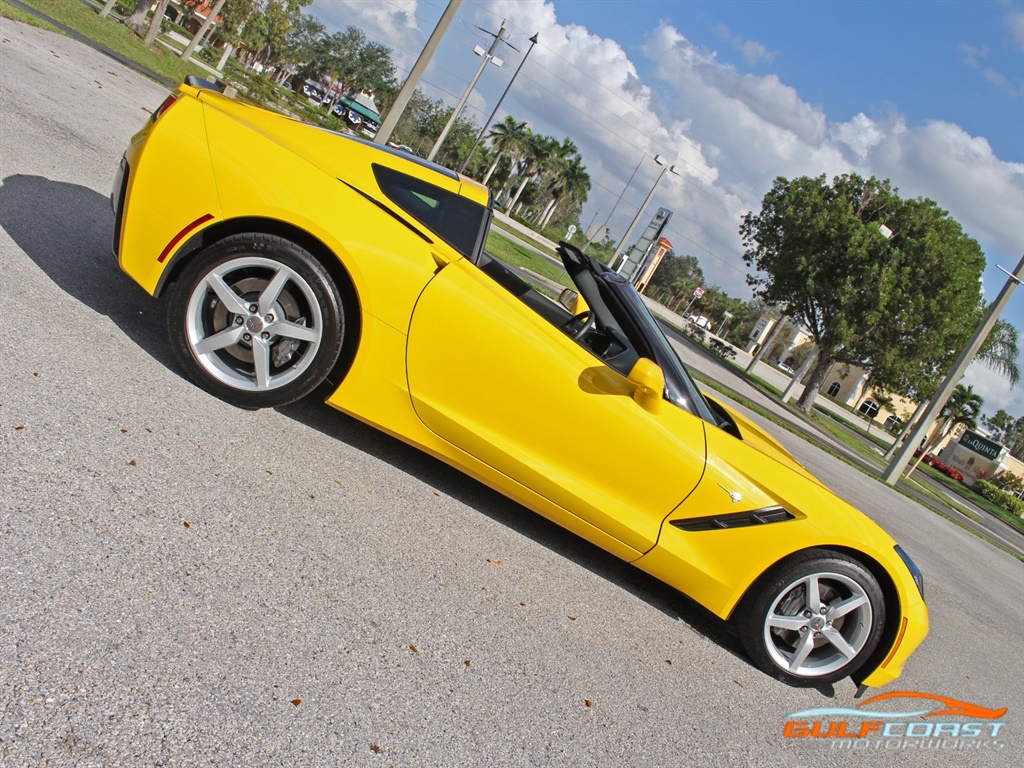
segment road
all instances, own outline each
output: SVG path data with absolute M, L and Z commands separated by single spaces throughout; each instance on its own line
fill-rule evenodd
M 109 190 L 122 149 L 167 92 L 77 42 L 0 19 L 0 541 L 0 766 L 565 766 L 927 766 L 1017 766 L 1024 744 L 1024 690 L 1021 678 L 1024 578 L 1021 563 L 788 433 L 774 431 L 798 458 L 899 539 L 926 573 L 933 632 L 891 690 L 926 691 L 992 708 L 1009 707 L 998 749 L 834 749 L 782 736 L 786 715 L 812 707 L 854 706 L 854 685 L 801 689 L 784 686 L 752 668 L 720 622 L 678 595 L 451 469 L 312 400 L 277 410 L 244 413 L 206 395 L 183 377 L 166 342 L 162 307 L 118 272 L 110 254 Z

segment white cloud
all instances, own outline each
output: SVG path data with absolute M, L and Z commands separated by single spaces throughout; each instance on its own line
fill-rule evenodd
M 974 363 L 968 369 L 962 381 L 963 384 L 972 386 L 975 392 L 983 398 L 983 412 L 991 416 L 1001 409 L 1016 417 L 1024 416 L 1024 389 L 1020 385 L 1012 389 L 1006 379 L 980 363 Z
M 427 30 L 425 34 L 420 30 L 416 15 L 419 10 L 418 0 L 389 0 L 385 2 L 367 2 L 359 0 L 316 0 L 308 11 L 319 18 L 328 26 L 329 31 L 341 30 L 350 25 L 360 28 L 373 40 L 379 41 L 393 49 L 392 58 L 396 65 L 406 71 L 414 64 L 432 28 Z
M 763 44 L 750 40 L 745 40 L 741 37 L 733 34 L 724 24 L 720 24 L 715 27 L 715 32 L 721 39 L 726 40 L 743 55 L 749 65 L 754 65 L 760 63 L 770 63 L 775 59 L 776 53 L 768 50 Z
M 1024 51 L 1024 10 L 1013 10 L 1004 15 L 1004 22 L 1010 33 L 1015 44 L 1018 49 Z
M 934 199 L 973 235 L 1005 252 L 1018 253 L 1024 251 L 1024 227 L 1021 220 L 1024 207 L 1024 164 L 1003 161 L 996 157 L 986 138 L 971 136 L 958 126 L 942 121 L 932 121 L 922 126 L 889 133 L 873 147 L 868 161 L 875 176 L 892 178 L 903 196 L 922 196 Z
M 982 68 L 982 61 L 988 57 L 990 52 L 988 46 L 975 46 L 968 44 L 960 44 L 959 49 L 963 57 L 964 63 L 971 68 L 978 69 Z
M 830 130 L 830 135 L 833 141 L 840 145 L 844 145 L 852 151 L 858 165 L 866 163 L 869 153 L 883 141 L 892 128 L 888 131 L 860 112 L 848 122 L 833 125 Z M 900 117 L 898 130 L 901 132 L 906 129 Z

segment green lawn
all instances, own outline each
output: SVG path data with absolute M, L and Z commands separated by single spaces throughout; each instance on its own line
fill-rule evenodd
M 844 420 L 833 418 L 831 414 L 822 414 L 816 412 L 813 417 L 815 422 L 835 439 L 853 452 L 880 467 L 884 465 L 881 455 L 859 435 L 853 434 L 841 424 L 849 424 Z
M 521 239 L 527 239 L 532 240 L 532 244 L 540 250 L 548 254 L 553 258 L 557 258 L 557 254 L 551 249 L 546 246 L 542 243 L 533 239 L 530 235 L 523 233 L 495 217 L 492 223 L 492 228 L 498 228 Z
M 54 19 L 167 79 L 175 83 L 182 82 L 187 74 L 208 76 L 205 70 L 193 64 L 185 62 L 161 45 L 147 46 L 140 37 L 117 19 L 100 17 L 96 9 L 77 0 L 24 0 L 25 4 L 32 6 Z M 13 17 L 16 9 L 0 0 L 0 14 Z
M 502 235 L 492 227 L 489 234 L 486 249 L 490 253 L 511 266 L 527 269 L 567 287 L 571 287 L 572 283 L 563 269 L 541 256 Z
M 934 480 L 964 496 L 977 506 L 985 509 L 991 513 L 1007 522 L 1019 530 L 1024 531 L 1024 519 L 997 505 L 976 493 L 971 489 L 923 462 L 915 470 L 915 475 L 919 472 L 923 472 Z M 909 481 L 913 483 L 913 474 Z M 908 482 L 905 477 L 902 482 Z

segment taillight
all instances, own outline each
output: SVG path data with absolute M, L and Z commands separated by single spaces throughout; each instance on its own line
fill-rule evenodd
M 151 121 L 155 123 L 177 100 L 179 96 L 175 93 L 170 94 L 152 115 Z

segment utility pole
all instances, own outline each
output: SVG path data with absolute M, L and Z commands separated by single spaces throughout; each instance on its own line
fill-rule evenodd
M 746 373 L 751 373 L 756 365 L 774 342 L 789 318 L 788 314 L 782 314 L 779 319 L 770 331 L 768 336 L 758 350 L 745 370 Z
M 989 308 L 974 334 L 938 390 L 931 400 L 927 409 L 917 424 L 915 429 L 891 462 L 882 477 L 885 482 L 891 485 L 895 485 L 921 440 L 930 429 L 951 395 L 955 387 L 960 381 L 1005 308 L 1016 287 L 1024 278 L 1024 257 L 1023 255 L 1014 273 L 1007 272 L 1008 278 L 995 301 Z
M 504 21 L 491 46 L 483 55 L 483 59 L 480 66 L 472 79 L 426 159 L 429 161 L 433 161 L 450 130 L 463 108 L 487 64 L 493 60 L 498 67 L 502 61 L 494 57 L 494 52 L 504 37 L 505 31 Z M 479 48 L 478 53 L 483 51 Z
M 667 163 L 661 155 L 656 155 L 654 159 L 657 164 L 664 166 L 653 186 L 633 219 L 621 241 L 619 242 L 610 262 L 612 263 L 628 248 L 627 243 L 628 239 L 634 230 L 648 205 L 653 197 L 664 176 L 670 171 L 676 173 L 675 166 Z M 621 272 L 626 260 L 624 256 L 623 259 L 615 266 L 616 271 Z
M 517 78 L 519 73 L 533 49 L 538 41 L 539 32 L 534 34 L 529 40 L 531 44 L 512 77 L 508 85 L 502 94 L 489 117 L 485 122 L 473 146 L 459 170 L 459 173 L 464 173 L 468 164 L 482 141 L 486 130 L 492 123 L 503 101 Z
M 454 18 L 462 0 L 451 0 L 405 81 L 394 103 L 383 120 L 381 125 L 374 139 L 377 143 L 386 144 L 391 136 L 418 85 L 440 42 Z

